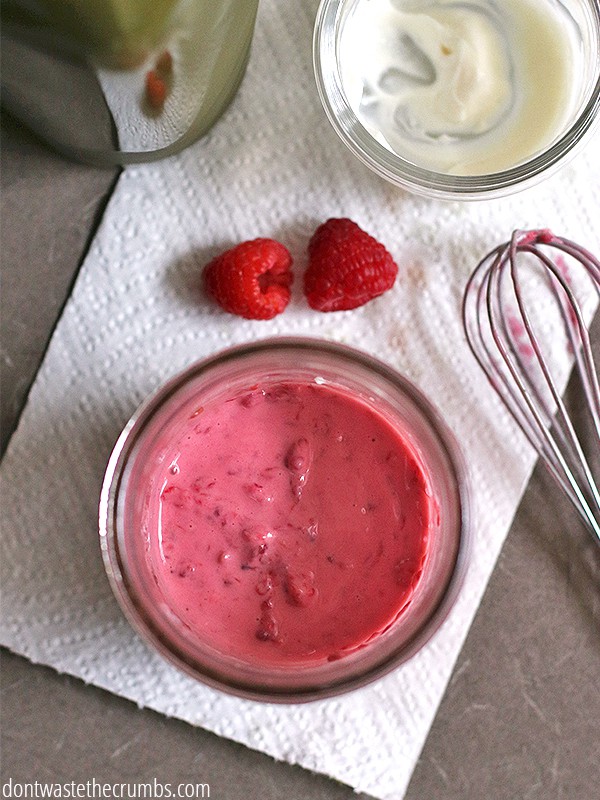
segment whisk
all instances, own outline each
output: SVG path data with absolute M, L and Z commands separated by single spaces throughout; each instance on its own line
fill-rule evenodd
M 500 397 L 555 479 L 571 501 L 596 541 L 600 545 L 600 492 L 582 442 L 562 400 L 556 374 L 556 336 L 563 333 L 566 347 L 562 354 L 570 356 L 579 375 L 584 400 L 593 421 L 593 447 L 600 445 L 600 394 L 597 374 L 583 312 L 582 280 L 593 295 L 600 296 L 600 261 L 584 248 L 547 230 L 514 231 L 510 241 L 499 246 L 483 258 L 468 281 L 463 301 L 463 323 L 470 348 Z M 549 299 L 559 327 L 541 332 L 548 323 L 547 304 Z

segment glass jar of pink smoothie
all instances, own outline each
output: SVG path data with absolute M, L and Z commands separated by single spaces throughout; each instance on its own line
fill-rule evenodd
M 113 590 L 126 616 L 145 641 L 181 669 L 209 685 L 244 697 L 274 702 L 299 702 L 337 694 L 366 684 L 401 664 L 424 645 L 448 613 L 464 576 L 470 545 L 466 472 L 456 442 L 434 408 L 411 383 L 379 361 L 350 348 L 324 341 L 283 337 L 231 349 L 194 365 L 161 388 L 139 408 L 120 436 L 108 464 L 100 502 L 100 537 L 104 562 Z

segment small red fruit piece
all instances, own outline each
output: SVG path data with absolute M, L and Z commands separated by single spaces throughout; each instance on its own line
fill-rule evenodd
M 146 98 L 151 108 L 157 111 L 161 111 L 164 105 L 166 99 L 168 88 L 164 79 L 160 76 L 156 70 L 149 70 L 146 75 L 145 84 Z
M 317 592 L 315 585 L 315 577 L 312 571 L 296 573 L 288 573 L 286 577 L 285 588 L 290 603 L 297 606 L 306 607 L 315 599 Z
M 293 276 L 290 270 L 292 258 L 287 248 L 275 240 L 262 238 L 241 243 L 219 255 L 205 266 L 203 274 L 205 290 L 226 311 L 248 319 L 271 319 L 282 312 L 290 301 Z
M 164 78 L 167 78 L 171 76 L 173 69 L 173 59 L 169 50 L 164 50 L 158 57 L 156 61 L 155 68 L 157 73 Z
M 304 276 L 304 291 L 309 305 L 320 312 L 355 309 L 382 294 L 393 286 L 398 269 L 391 255 L 382 244 L 348 218 L 328 220 L 317 228 L 308 245 L 309 264 Z

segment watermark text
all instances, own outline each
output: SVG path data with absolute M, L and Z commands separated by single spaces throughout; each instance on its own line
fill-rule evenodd
M 2 784 L 2 798 L 67 798 L 71 800 L 75 798 L 98 798 L 102 800 L 123 800 L 133 798 L 138 800 L 202 800 L 210 798 L 210 785 L 206 783 L 196 783 L 190 782 L 177 784 L 160 782 L 156 780 L 136 783 L 118 783 L 100 782 L 93 779 L 82 782 L 76 781 L 57 783 L 37 781 L 27 782 L 18 782 L 10 779 Z

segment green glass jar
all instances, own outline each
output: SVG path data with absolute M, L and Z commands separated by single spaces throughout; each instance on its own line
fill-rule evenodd
M 148 161 L 174 154 L 204 135 L 213 126 L 234 97 L 246 70 L 259 0 L 41 0 L 34 4 L 19 0 L 2 3 L 2 105 L 55 148 L 80 160 L 107 166 Z

